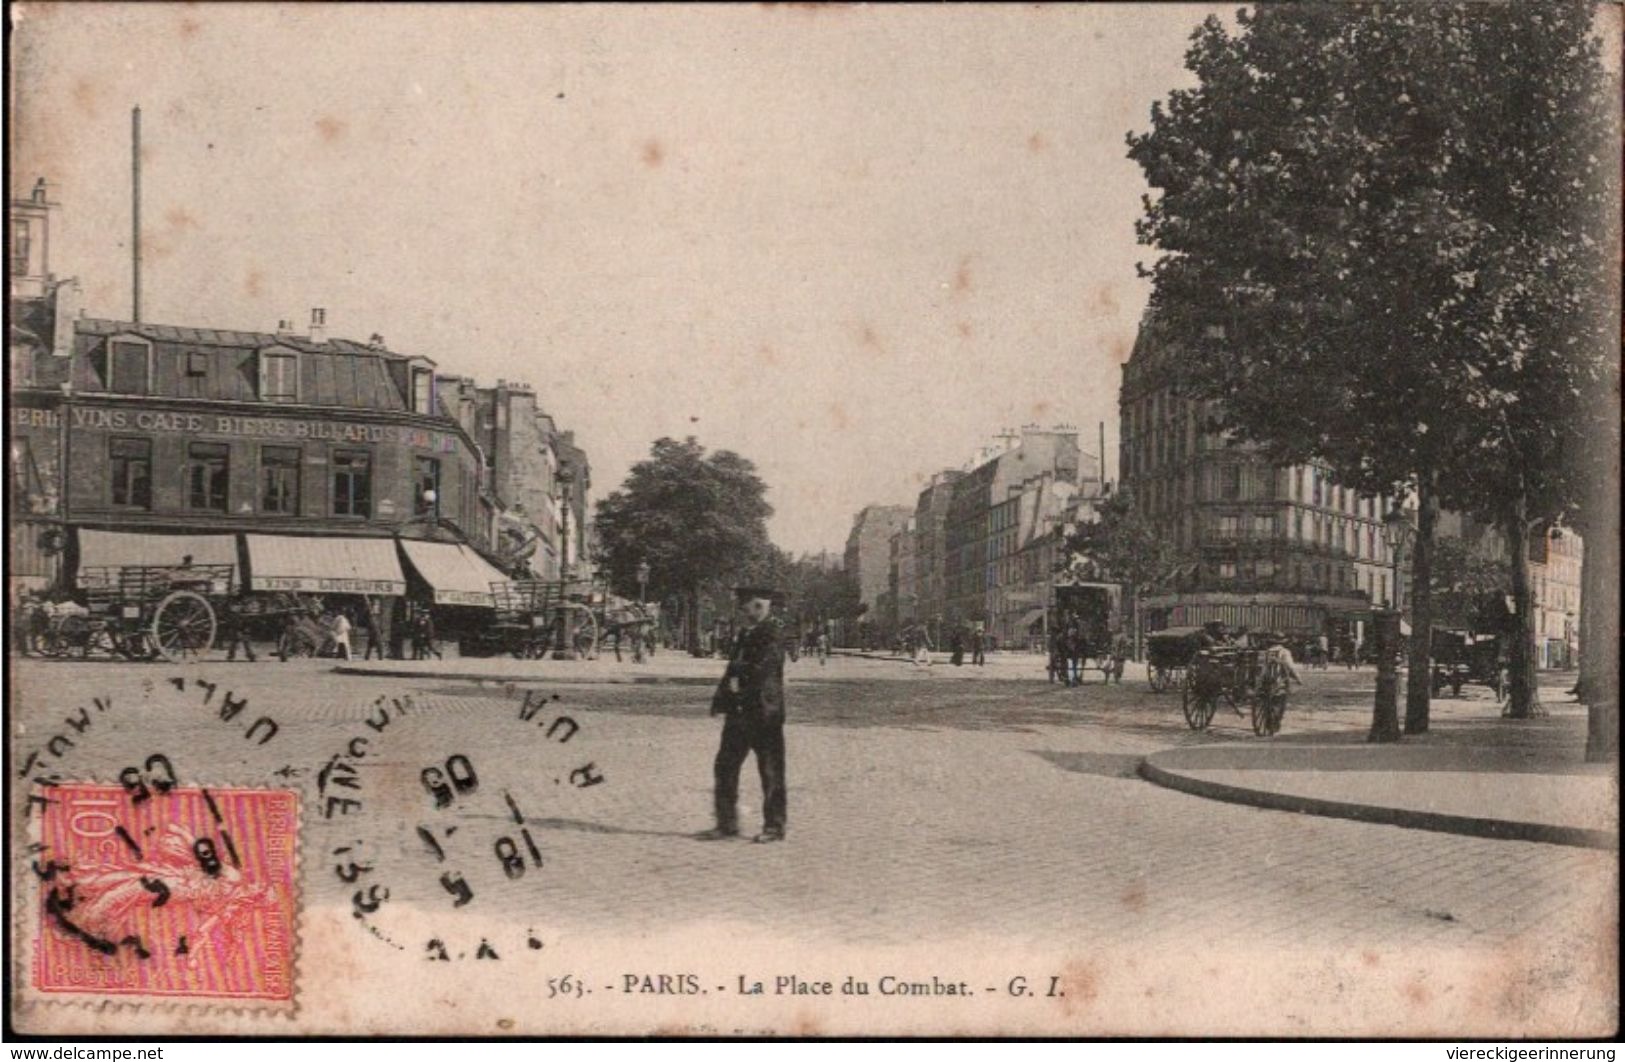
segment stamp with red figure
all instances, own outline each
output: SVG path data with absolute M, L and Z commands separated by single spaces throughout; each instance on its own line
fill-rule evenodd
M 274 1009 L 293 1007 L 300 797 L 293 790 L 179 787 L 172 780 L 123 785 L 69 784 L 48 788 L 38 817 L 33 869 L 39 880 L 38 927 L 30 986 L 44 997 L 98 997 L 105 1000 L 191 1002 Z

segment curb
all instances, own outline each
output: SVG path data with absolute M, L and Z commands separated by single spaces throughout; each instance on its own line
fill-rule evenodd
M 338 665 L 331 668 L 332 673 L 352 676 L 442 681 L 508 683 L 547 683 L 564 685 L 673 685 L 711 687 L 716 685 L 716 678 L 662 675 L 605 677 L 570 675 L 556 672 L 521 674 L 506 674 L 457 671 L 426 671 L 388 668 L 366 668 Z
M 1177 774 L 1142 758 L 1137 770 L 1140 777 L 1152 784 L 1204 798 L 1260 808 L 1498 840 L 1511 840 L 1618 851 L 1618 836 L 1607 831 L 1510 820 L 1482 818 L 1339 801 L 1245 788 Z

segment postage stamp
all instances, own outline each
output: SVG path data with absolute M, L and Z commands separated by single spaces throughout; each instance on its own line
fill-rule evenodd
M 299 796 L 294 790 L 182 787 L 172 784 L 165 759 L 159 755 L 118 785 L 68 784 L 50 788 L 40 815 L 33 867 L 39 879 L 38 929 L 30 986 L 44 996 L 213 1001 L 277 1008 L 294 1004 Z

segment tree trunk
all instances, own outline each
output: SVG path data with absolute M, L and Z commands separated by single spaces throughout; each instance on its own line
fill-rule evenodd
M 1432 591 L 1432 563 L 1439 511 L 1439 504 L 1431 473 L 1419 477 L 1417 499 L 1418 503 L 1416 536 L 1413 548 L 1410 601 L 1412 631 L 1409 645 L 1405 721 L 1405 734 L 1419 734 L 1428 731 L 1432 689 L 1431 658 Z
M 698 586 L 691 586 L 686 595 L 686 631 L 687 649 L 691 656 L 697 657 L 701 656 L 701 647 L 699 626 L 700 616 L 700 592 Z
M 1606 402 L 1610 414 L 1603 420 L 1613 429 L 1597 448 L 1594 465 L 1587 471 L 1586 514 L 1586 536 L 1582 544 L 1581 600 L 1582 624 L 1580 637 L 1581 695 L 1587 706 L 1588 724 L 1586 759 L 1591 762 L 1616 762 L 1619 757 L 1619 739 L 1620 495 L 1620 412 L 1616 375 L 1599 401 Z
M 1503 532 L 1507 540 L 1514 607 L 1514 619 L 1509 656 L 1510 688 L 1505 715 L 1510 718 L 1527 719 L 1535 716 L 1539 703 L 1536 661 L 1534 610 L 1531 589 L 1528 550 L 1529 529 L 1526 500 L 1521 494 L 1512 501 L 1512 508 L 1504 522 Z

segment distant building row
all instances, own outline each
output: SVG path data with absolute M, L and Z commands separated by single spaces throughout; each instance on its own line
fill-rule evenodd
M 962 625 L 978 625 L 1002 646 L 1024 645 L 1042 633 L 1042 618 L 1065 537 L 1080 523 L 1092 520 L 1103 492 L 1100 457 L 1081 450 L 1078 431 L 1065 426 L 1046 430 L 1031 424 L 1018 432 L 1008 432 L 963 468 L 934 473 L 912 506 L 868 506 L 857 515 L 846 546 L 845 567 L 855 580 L 868 624 L 876 641 L 886 641 L 903 629 L 924 628 L 935 642 L 945 641 L 943 632 Z

